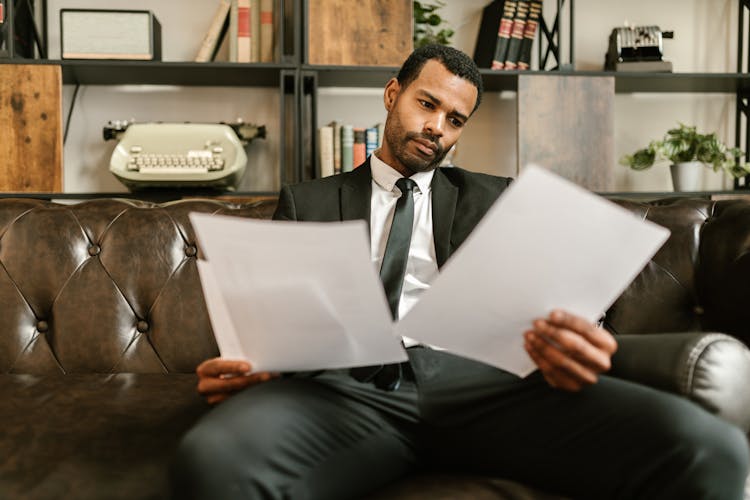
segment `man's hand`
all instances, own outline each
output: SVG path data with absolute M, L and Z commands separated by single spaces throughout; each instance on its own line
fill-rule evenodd
M 197 390 L 206 400 L 210 404 L 216 404 L 226 399 L 233 394 L 249 386 L 267 381 L 279 375 L 267 372 L 251 373 L 251 365 L 244 361 L 237 361 L 218 358 L 212 358 L 201 363 L 196 370 L 199 380 Z
M 616 340 L 609 332 L 590 323 L 579 317 L 560 310 L 555 310 L 545 319 L 538 319 L 534 321 L 532 329 L 524 333 L 526 350 L 539 369 L 550 386 L 570 391 L 578 391 L 588 385 L 596 383 L 598 375 L 609 370 L 611 366 L 611 358 L 617 348 Z

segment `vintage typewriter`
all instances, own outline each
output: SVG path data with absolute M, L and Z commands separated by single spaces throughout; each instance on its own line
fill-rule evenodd
M 131 190 L 150 188 L 204 188 L 234 190 L 239 183 L 245 170 L 247 162 L 244 145 L 256 138 L 264 138 L 266 133 L 265 126 L 257 126 L 240 122 L 233 124 L 217 123 L 139 123 L 114 121 L 107 124 L 103 130 L 104 140 L 116 139 L 120 140 L 112 154 L 109 168 L 111 173 Z
M 609 38 L 609 47 L 605 61 L 605 70 L 614 71 L 672 72 L 672 63 L 663 59 L 663 40 L 673 38 L 674 33 L 670 31 L 662 32 L 658 26 L 627 26 L 613 29 Z

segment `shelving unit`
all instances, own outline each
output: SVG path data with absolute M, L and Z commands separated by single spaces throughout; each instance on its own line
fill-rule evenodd
M 314 132 L 316 127 L 318 89 L 325 87 L 350 87 L 381 88 L 398 70 L 394 67 L 309 65 L 305 59 L 307 52 L 303 23 L 307 0 L 279 0 L 284 17 L 282 25 L 286 27 L 278 64 L 212 62 L 208 63 L 182 62 L 162 62 L 0 59 L 0 65 L 11 63 L 61 65 L 64 84 L 95 85 L 147 84 L 152 85 L 264 87 L 279 89 L 280 129 L 283 136 L 280 147 L 279 176 L 282 183 L 298 181 L 315 176 L 317 158 Z M 740 123 L 750 112 L 750 76 L 743 67 L 741 39 L 736 73 L 623 73 L 595 71 L 505 71 L 481 70 L 485 90 L 489 92 L 518 91 L 519 76 L 543 77 L 553 74 L 559 77 L 612 77 L 615 82 L 615 93 L 620 94 L 648 92 L 665 93 L 712 93 L 735 94 L 737 98 L 737 145 L 749 144 L 750 132 L 746 126 L 743 138 Z M 561 50 L 559 16 L 555 16 L 554 24 L 544 26 L 548 45 L 552 37 L 557 37 L 552 47 L 538 47 L 541 61 L 544 51 L 552 53 L 557 61 Z M 565 48 L 573 59 L 572 27 L 574 3 L 568 0 L 569 30 Z M 744 12 L 750 8 L 750 0 L 738 0 L 740 8 L 740 34 L 745 29 L 743 22 Z M 46 45 L 47 32 L 45 24 L 42 37 Z M 42 0 L 43 12 L 46 19 L 46 0 Z M 564 3 L 557 0 L 558 14 Z
M 558 76 L 611 77 L 615 78 L 615 93 L 655 92 L 676 93 L 734 93 L 740 91 L 750 91 L 750 75 L 746 73 L 655 73 L 635 72 L 631 73 L 604 71 L 523 71 L 513 70 L 497 71 L 481 68 L 484 90 L 489 92 L 516 91 L 518 86 L 518 75 L 545 76 L 553 75 Z M 382 87 L 388 79 L 396 75 L 399 68 L 336 66 L 309 66 L 302 66 L 306 72 L 317 73 L 317 87 Z
M 745 160 L 750 163 L 750 129 L 748 126 L 748 118 L 750 115 L 750 89 L 745 86 L 737 90 L 735 121 L 735 145 L 745 150 Z M 738 0 L 739 9 L 738 18 L 738 38 L 737 61 L 737 74 L 746 74 L 750 69 L 750 47 L 747 52 L 747 59 L 743 61 L 745 31 L 745 17 L 750 11 L 750 0 Z M 735 189 L 750 189 L 750 176 L 747 176 L 742 179 L 735 179 L 734 184 Z M 745 133 L 743 137 L 742 131 L 744 125 Z

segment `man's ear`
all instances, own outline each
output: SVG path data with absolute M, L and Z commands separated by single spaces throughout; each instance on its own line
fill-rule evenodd
M 394 104 L 401 89 L 399 82 L 396 78 L 391 78 L 388 82 L 385 87 L 384 96 L 384 101 L 385 109 L 390 112 Z

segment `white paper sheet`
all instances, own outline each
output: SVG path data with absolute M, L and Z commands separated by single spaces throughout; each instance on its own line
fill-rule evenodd
M 523 335 L 535 318 L 545 317 L 553 308 L 562 308 L 594 322 L 612 304 L 668 237 L 669 230 L 640 219 L 630 212 L 541 168 L 528 167 L 500 198 L 461 247 L 445 265 L 429 290 L 397 326 L 398 334 L 525 376 L 534 371 L 536 367 L 523 348 Z
M 366 224 L 362 221 L 338 223 L 307 223 L 257 220 L 192 213 L 190 219 L 207 262 L 200 263 L 199 271 L 212 325 L 222 356 L 249 360 L 255 371 L 292 371 L 337 368 L 406 361 L 407 357 L 394 330 L 389 309 L 377 274 L 370 261 Z

